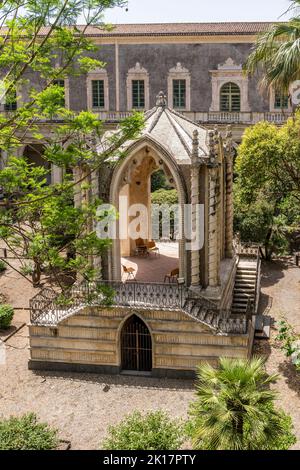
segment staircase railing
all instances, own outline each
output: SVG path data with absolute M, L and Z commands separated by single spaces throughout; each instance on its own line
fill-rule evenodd
M 98 282 L 84 282 L 80 284 L 75 284 L 63 295 L 57 293 L 50 289 L 45 289 L 34 297 L 30 302 L 31 313 L 30 317 L 32 325 L 55 326 L 62 321 L 75 314 L 81 309 L 87 306 L 118 307 L 136 307 L 143 309 L 181 310 L 196 320 L 206 324 L 218 332 L 225 333 L 245 334 L 247 330 L 247 321 L 245 317 L 231 317 L 227 311 L 220 312 L 217 308 L 216 304 L 204 298 L 189 298 L 190 291 L 184 285 L 129 282 L 125 283 L 116 281 L 100 281 Z
M 255 316 L 257 314 L 259 302 L 261 285 L 261 261 L 260 250 L 258 249 L 257 255 L 256 282 L 255 287 L 254 306 L 254 312 Z

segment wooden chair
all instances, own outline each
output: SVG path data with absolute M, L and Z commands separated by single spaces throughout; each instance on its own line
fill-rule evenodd
M 149 251 L 148 250 L 147 245 L 143 239 L 139 238 L 135 241 L 136 247 L 135 252 L 134 252 L 136 256 L 147 256 L 149 255 Z
M 176 282 L 178 281 L 179 273 L 179 268 L 175 268 L 177 269 L 174 269 L 169 273 L 165 275 L 164 281 L 165 283 L 168 278 L 170 284 L 172 282 Z
M 145 246 L 145 242 L 142 238 L 138 238 L 135 242 L 136 246 L 137 247 L 141 246 Z
M 155 241 L 151 240 L 147 242 L 147 248 L 149 252 L 150 253 L 154 253 L 159 256 L 160 254 L 159 249 L 156 244 Z
M 122 266 L 124 274 L 127 274 L 127 279 L 128 281 L 131 277 L 134 281 L 136 279 L 135 275 L 136 271 L 133 267 L 128 267 L 122 264 Z

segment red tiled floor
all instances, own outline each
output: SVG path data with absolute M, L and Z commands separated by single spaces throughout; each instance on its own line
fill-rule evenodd
M 159 283 L 164 282 L 164 278 L 171 270 L 175 269 L 179 266 L 178 249 L 178 243 L 158 243 L 160 252 L 160 256 L 158 256 L 153 253 L 146 257 L 130 257 L 122 258 L 122 263 L 128 267 L 133 267 L 136 271 L 136 280 L 142 282 L 157 282 Z M 124 274 L 122 279 L 123 281 L 127 279 L 127 275 Z

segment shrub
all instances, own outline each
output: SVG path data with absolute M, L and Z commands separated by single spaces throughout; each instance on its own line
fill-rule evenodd
M 187 426 L 187 431 L 193 442 L 194 449 L 218 450 L 288 450 L 296 441 L 293 430 L 291 418 L 282 411 L 275 408 L 276 392 L 269 389 L 269 385 L 277 380 L 277 375 L 269 376 L 266 372 L 264 366 L 264 359 L 254 358 L 250 360 L 237 360 L 221 358 L 219 367 L 215 368 L 205 363 L 198 368 L 198 381 L 196 391 L 196 400 L 191 404 L 190 413 L 190 420 Z
M 20 269 L 20 272 L 25 276 L 32 275 L 34 270 L 33 266 L 29 264 L 27 264 L 23 265 Z
M 10 305 L 6 304 L 2 304 L 1 306 L 0 304 L 0 329 L 6 329 L 10 327 L 12 319 L 13 319 L 14 311 L 13 307 Z
M 281 350 L 285 353 L 286 357 L 291 358 L 293 363 L 298 371 L 300 371 L 300 335 L 296 333 L 293 327 L 283 318 L 279 323 L 279 331 L 276 340 L 281 341 Z
M 16 418 L 17 417 L 12 417 L 6 420 L 0 421 L 0 450 L 49 450 L 54 449 L 58 446 L 57 431 L 58 430 L 50 429 L 48 425 L 44 423 L 38 423 L 36 415 L 32 413 Z
M 6 263 L 2 260 L 0 260 L 0 273 L 4 273 L 2 272 L 6 271 L 7 267 Z
M 183 426 L 179 421 L 170 419 L 168 415 L 162 411 L 150 412 L 144 415 L 137 411 L 128 416 L 117 425 L 109 427 L 109 434 L 103 443 L 103 448 L 107 450 L 176 450 L 180 448 L 184 440 Z

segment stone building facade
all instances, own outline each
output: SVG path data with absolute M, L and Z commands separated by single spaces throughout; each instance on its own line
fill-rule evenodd
M 228 130 L 224 139 L 218 129 L 208 130 L 168 107 L 167 98 L 162 91 L 157 97 L 156 106 L 145 114 L 145 127 L 137 140 L 124 143 L 122 150 L 126 156 L 113 165 L 110 172 L 101 167 L 93 177 L 94 194 L 120 211 L 120 196 L 126 196 L 130 204 L 141 203 L 145 206 L 151 205 L 149 180 L 153 172 L 162 168 L 177 191 L 180 210 L 179 224 L 183 229 L 179 238 L 178 282 L 170 283 L 130 282 L 122 280 L 121 258 L 123 249 L 131 252 L 133 239 L 120 240 L 122 226 L 118 225 L 111 249 L 101 261 L 101 281 L 76 285 L 72 288 L 73 305 L 63 308 L 59 307 L 55 293 L 47 290 L 40 293 L 31 302 L 30 348 L 31 354 L 29 366 L 33 369 L 81 370 L 114 373 L 146 373 L 154 376 L 193 377 L 198 363 L 205 362 L 216 364 L 219 357 L 246 358 L 251 354 L 254 330 L 251 321 L 252 312 L 247 309 L 240 314 L 231 312 L 234 284 L 239 258 L 233 249 L 232 163 L 234 152 L 231 130 Z M 97 289 L 102 286 L 113 288 L 113 303 L 110 309 L 100 304 L 102 298 Z M 203 242 L 192 244 L 184 229 L 187 225 L 197 236 L 203 230 Z M 84 296 L 86 292 L 95 295 L 89 303 Z M 184 208 L 187 204 L 191 209 L 191 216 L 187 217 Z M 151 239 L 151 227 L 143 238 Z M 203 209 L 199 220 L 199 207 Z
M 253 310 L 246 308 L 240 313 L 231 311 L 233 296 L 240 257 L 233 249 L 232 168 L 235 142 L 239 143 L 245 127 L 261 120 L 282 124 L 291 111 L 288 100 L 273 90 L 269 95 L 259 91 L 259 76 L 248 77 L 242 70 L 258 33 L 269 27 L 268 23 L 120 25 L 109 32 L 92 26 L 87 33 L 98 47 L 90 56 L 105 62 L 105 66 L 80 77 L 70 77 L 60 83 L 65 89 L 65 105 L 75 111 L 90 110 L 97 114 L 110 132 L 134 109 L 145 111 L 146 125 L 138 141 L 125 143 L 126 157 L 112 169 L 102 168 L 92 177 L 94 195 L 118 208 L 120 195 L 127 195 L 132 202 L 150 203 L 149 179 L 153 171 L 161 168 L 177 190 L 180 208 L 188 203 L 192 208 L 189 228 L 197 231 L 198 206 L 203 206 L 203 245 L 187 249 L 188 240 L 183 237 L 179 240 L 178 284 L 121 282 L 121 255 L 133 249 L 130 239 L 121 243 L 117 237 L 106 257 L 102 257 L 100 286 L 110 286 L 114 292 L 113 306 L 108 307 L 101 304 L 102 298 L 95 285 L 74 285 L 72 292 L 73 304 L 62 309 L 54 291 L 44 290 L 31 300 L 30 347 L 30 369 L 79 370 L 114 373 L 131 371 L 151 374 L 155 376 L 194 376 L 196 365 L 204 361 L 215 364 L 220 356 L 246 358 L 251 354 L 254 331 L 251 319 Z M 38 164 L 43 143 L 28 139 L 18 151 Z M 257 283 L 258 272 L 247 264 L 246 274 L 239 275 L 249 286 L 255 304 L 258 298 Z M 52 166 L 50 182 L 60 182 L 60 169 Z M 40 78 L 29 72 L 30 85 L 40 89 Z M 45 121 L 42 125 L 46 136 L 55 123 Z M 94 293 L 93 301 L 86 302 L 85 292 Z M 183 215 L 179 221 L 182 227 L 187 223 Z M 26 101 L 26 90 L 21 90 L 21 98 Z
M 174 108 L 196 122 L 211 128 L 214 124 L 218 124 L 221 131 L 225 131 L 226 125 L 231 124 L 234 140 L 239 143 L 245 128 L 251 124 L 265 120 L 281 125 L 291 113 L 291 107 L 287 96 L 283 96 L 275 91 L 263 92 L 259 87 L 260 76 L 248 77 L 242 70 L 258 34 L 269 27 L 271 23 L 198 23 L 196 24 L 162 24 L 118 25 L 111 31 L 105 31 L 95 27 L 89 27 L 87 34 L 97 46 L 97 51 L 89 55 L 105 63 L 105 67 L 79 77 L 70 77 L 61 82 L 65 89 L 66 106 L 75 111 L 91 110 L 106 122 L 106 127 L 113 127 L 134 108 L 147 111 L 155 105 L 157 93 L 161 90 L 166 92 L 169 107 Z M 31 86 L 37 89 L 44 85 L 43 80 L 31 71 L 26 74 Z M 28 93 L 25 88 L 19 91 L 21 100 L 26 101 Z M 29 140 L 25 144 L 30 144 L 34 151 L 35 142 Z M 54 169 L 52 180 L 59 178 Z M 1 104 L 0 111 L 5 109 L 5 104 Z

